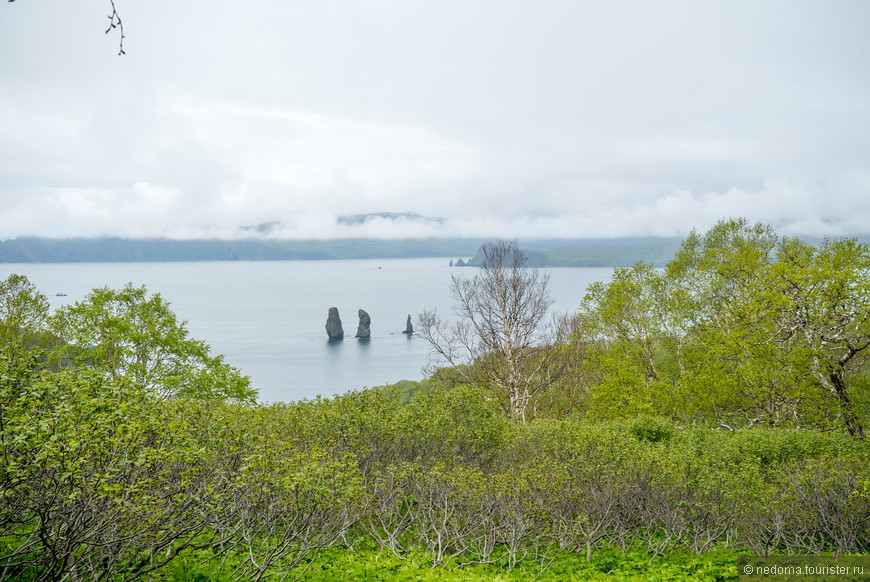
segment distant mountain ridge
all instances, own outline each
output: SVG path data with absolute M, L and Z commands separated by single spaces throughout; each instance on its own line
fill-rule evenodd
M 429 217 L 414 212 L 406 211 L 404 212 L 381 212 L 350 215 L 344 215 L 336 217 L 336 224 L 340 226 L 358 226 L 367 224 L 379 219 L 390 222 L 406 222 L 418 224 L 441 225 L 446 223 L 446 219 L 439 217 Z M 238 230 L 244 235 L 259 236 L 267 236 L 279 233 L 284 225 L 281 221 L 276 220 L 258 224 L 240 226 Z
M 429 217 L 413 212 L 383 212 L 340 216 L 336 218 L 339 225 L 357 225 L 369 223 L 377 219 L 382 219 L 395 222 L 400 221 L 405 221 L 418 223 L 437 224 L 443 224 L 446 222 L 444 218 L 438 217 Z

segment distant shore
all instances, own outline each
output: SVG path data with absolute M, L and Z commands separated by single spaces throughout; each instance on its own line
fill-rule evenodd
M 90 238 L 65 238 L 20 237 L 0 242 L 0 263 L 145 262 L 195 261 L 328 260 L 447 257 L 470 261 L 487 239 L 463 238 L 287 240 L 256 238 L 230 240 L 129 239 L 112 237 Z M 643 260 L 660 266 L 671 258 L 679 245 L 680 239 L 650 238 L 646 239 L 573 240 L 557 239 L 520 240 L 520 245 L 529 258 L 530 267 L 622 267 Z

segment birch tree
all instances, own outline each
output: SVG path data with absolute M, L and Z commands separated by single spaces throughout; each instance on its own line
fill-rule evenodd
M 433 311 L 425 311 L 420 315 L 418 325 L 420 332 L 430 343 L 437 360 L 445 362 L 459 372 L 464 380 L 482 393 L 485 398 L 496 400 L 505 413 L 523 422 L 534 419 L 537 399 L 559 378 L 561 368 L 553 335 L 546 319 L 552 301 L 548 289 L 549 276 L 535 269 L 526 267 L 526 258 L 515 241 L 500 241 L 482 246 L 482 264 L 479 273 L 471 278 L 452 276 L 451 288 L 457 320 L 451 326 Z

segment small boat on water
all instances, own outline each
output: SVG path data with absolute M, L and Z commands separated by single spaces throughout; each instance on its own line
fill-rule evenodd
M 60 297 L 65 297 L 68 295 L 65 293 L 56 293 L 55 296 Z

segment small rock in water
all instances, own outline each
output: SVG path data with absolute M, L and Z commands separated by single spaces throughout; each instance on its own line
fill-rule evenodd
M 407 318 L 406 329 L 401 333 L 407 334 L 409 335 L 414 333 L 413 327 L 412 324 L 411 315 L 409 314 Z

